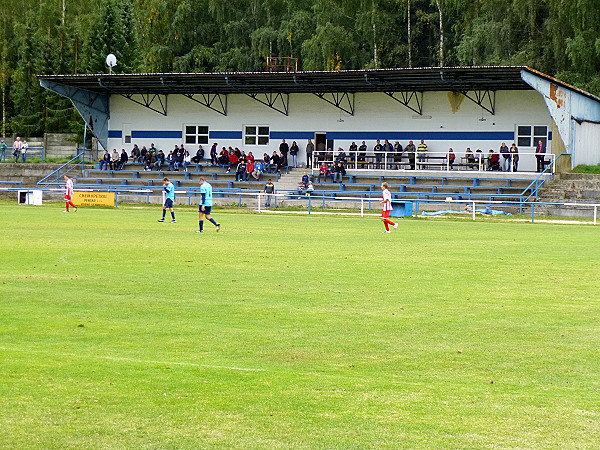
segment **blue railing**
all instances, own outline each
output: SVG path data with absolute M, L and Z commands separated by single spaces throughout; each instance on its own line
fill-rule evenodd
M 45 147 L 28 147 L 26 154 L 26 158 L 41 158 L 42 162 L 45 162 Z M 7 147 L 5 152 L 0 153 L 0 162 L 6 162 L 7 158 L 7 152 L 9 157 L 15 158 L 13 152 L 14 148 L 12 147 Z M 22 154 L 19 154 L 18 159 L 20 161 L 22 161 Z
M 65 175 L 72 171 L 80 166 L 82 171 L 85 169 L 85 158 L 86 152 L 91 151 L 87 149 L 77 149 L 78 154 L 66 163 L 61 166 L 36 183 L 38 188 L 43 188 L 47 186 L 51 183 L 60 181 L 60 177 Z
M 535 201 L 538 201 L 539 197 L 539 189 L 544 186 L 546 179 L 545 174 L 547 176 L 549 169 L 553 179 L 555 176 L 555 172 L 553 168 L 557 161 L 563 156 L 571 156 L 571 153 L 560 153 L 551 163 L 547 165 L 541 173 L 525 188 L 521 194 L 522 198 L 522 202 L 527 202 L 533 197 L 535 197 Z

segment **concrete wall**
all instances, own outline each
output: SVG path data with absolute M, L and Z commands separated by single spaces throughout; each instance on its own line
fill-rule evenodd
M 223 116 L 180 95 L 170 95 L 167 99 L 167 116 L 156 113 L 121 96 L 112 96 L 110 100 L 109 149 L 125 149 L 129 152 L 134 144 L 149 146 L 153 143 L 167 152 L 175 146 L 182 144 L 182 133 L 186 124 L 205 125 L 209 127 L 209 144 L 203 146 L 207 154 L 213 142 L 218 142 L 219 146 L 233 146 L 257 156 L 277 150 L 282 138 L 290 143 L 296 139 L 301 149 L 299 162 L 306 160 L 304 150 L 308 138 L 314 139 L 316 133 L 326 133 L 328 139 L 333 139 L 333 148 L 342 147 L 347 149 L 352 141 L 365 141 L 371 151 L 376 139 L 398 141 L 404 146 L 412 139 L 417 145 L 420 139 L 425 139 L 430 151 L 445 152 L 451 147 L 461 156 L 466 148 L 488 150 L 497 150 L 503 141 L 509 145 L 515 141 L 516 125 L 542 125 L 548 127 L 548 151 L 551 150 L 551 119 L 543 99 L 537 92 L 533 91 L 497 91 L 496 96 L 496 115 L 492 115 L 465 97 L 453 109 L 447 92 L 425 92 L 423 99 L 423 116 L 419 115 L 382 93 L 360 93 L 355 95 L 355 115 L 351 116 L 311 94 L 291 94 L 289 100 L 289 115 L 285 116 L 244 95 L 231 95 L 227 96 L 228 116 Z M 245 125 L 265 125 L 270 127 L 270 143 L 265 146 L 249 146 L 243 144 L 243 130 Z M 535 158 L 521 157 L 520 170 L 535 170 Z M 123 142 L 127 131 L 131 129 L 132 143 Z M 520 152 L 533 152 L 533 147 L 519 147 Z M 188 145 L 187 149 L 193 154 L 198 147 Z
M 4 163 L 0 165 L 0 180 L 5 181 L 18 181 L 22 182 L 24 187 L 35 187 L 36 183 L 55 170 L 59 168 L 62 164 L 38 164 Z M 81 171 L 80 167 L 72 169 L 72 171 L 68 174 L 73 177 L 77 177 L 81 176 Z

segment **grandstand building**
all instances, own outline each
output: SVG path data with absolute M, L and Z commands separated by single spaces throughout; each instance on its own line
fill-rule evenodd
M 305 162 L 305 147 L 308 139 L 336 151 L 339 146 L 347 150 L 353 141 L 359 145 L 364 139 L 371 153 L 377 139 L 400 142 L 404 147 L 411 139 L 417 145 L 423 138 L 431 152 L 447 152 L 451 146 L 460 157 L 466 148 L 497 151 L 501 143 L 516 143 L 520 153 L 533 152 L 538 139 L 545 143 L 548 152 L 571 154 L 570 166 L 600 163 L 600 99 L 528 67 L 465 67 L 461 68 L 425 68 L 316 72 L 51 75 L 39 77 L 41 86 L 70 98 L 104 149 L 129 149 L 135 144 L 148 146 L 152 143 L 166 151 L 183 143 L 192 155 L 201 143 L 207 155 L 211 145 L 237 147 L 258 157 L 278 149 L 282 140 L 297 142 L 300 148 L 299 161 Z M 523 159 L 519 171 L 535 171 L 535 158 Z

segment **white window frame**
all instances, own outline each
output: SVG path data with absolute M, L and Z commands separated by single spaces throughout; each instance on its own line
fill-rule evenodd
M 549 126 L 540 124 L 517 124 L 515 130 L 515 143 L 518 148 L 532 148 L 536 147 L 538 139 L 542 139 L 546 146 L 548 145 L 548 138 Z M 530 127 L 530 134 L 519 134 L 519 127 Z M 529 138 L 530 145 L 520 145 L 519 138 Z M 535 127 L 542 127 L 546 130 L 544 135 L 535 132 Z
M 195 124 L 189 123 L 191 124 L 183 124 L 183 145 L 208 145 L 209 141 L 209 137 L 210 129 L 209 125 L 203 124 Z M 187 134 L 187 127 L 195 127 L 196 132 L 192 134 Z M 206 127 L 206 133 L 199 133 L 198 130 L 199 127 Z M 188 136 L 194 136 L 196 142 L 188 142 Z M 206 142 L 202 142 L 198 139 L 201 137 L 205 137 Z
M 268 147 L 270 142 L 270 126 L 265 124 L 247 124 L 243 126 L 243 141 L 245 147 Z M 255 133 L 247 133 L 248 129 L 253 127 L 255 128 Z M 260 128 L 267 128 L 266 133 L 259 133 Z M 254 138 L 254 143 L 249 143 L 248 140 L 250 138 Z

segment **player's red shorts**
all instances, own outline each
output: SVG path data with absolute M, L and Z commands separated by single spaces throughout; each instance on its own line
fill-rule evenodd
M 391 211 L 389 210 L 385 211 L 382 211 L 382 213 L 381 217 L 384 218 L 389 218 Z
M 64 199 L 65 201 L 69 201 L 71 200 L 71 196 L 67 194 L 64 195 Z

